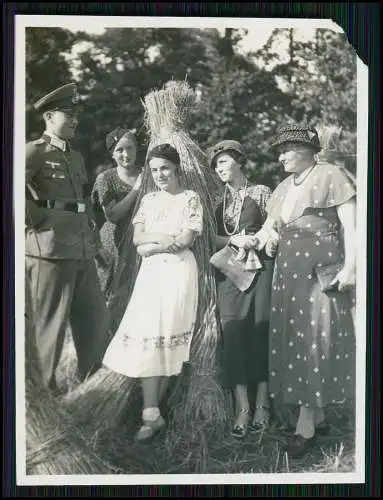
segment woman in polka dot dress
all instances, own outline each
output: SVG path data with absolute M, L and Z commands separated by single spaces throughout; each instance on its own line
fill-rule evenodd
M 356 194 L 354 182 L 350 174 L 342 168 L 332 164 L 315 162 L 315 154 L 321 150 L 316 129 L 292 125 L 281 130 L 274 145 L 279 151 L 279 158 L 289 176 L 276 188 L 267 205 L 268 218 L 264 226 L 277 228 L 280 237 L 272 288 L 270 326 L 269 387 L 275 407 L 279 404 L 299 406 L 300 412 L 295 432 L 286 449 L 292 457 L 301 455 L 314 443 L 316 427 L 325 421 L 324 408 L 328 405 L 344 402 L 347 398 L 354 398 L 355 340 L 350 289 L 355 285 L 355 216 Z M 330 273 L 328 281 L 333 288 L 327 292 L 321 291 L 320 273 L 327 269 Z M 333 264 L 340 264 L 334 270 Z

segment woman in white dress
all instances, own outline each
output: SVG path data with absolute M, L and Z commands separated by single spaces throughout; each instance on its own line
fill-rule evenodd
M 184 362 L 189 361 L 189 352 L 196 319 L 198 300 L 198 267 L 191 248 L 196 237 L 202 233 L 203 219 L 202 207 L 198 194 L 181 186 L 178 178 L 179 158 L 177 151 L 167 143 L 153 148 L 148 155 L 148 163 L 157 191 L 146 194 L 142 199 L 137 212 L 132 221 L 134 228 L 133 242 L 143 259 L 130 300 L 119 327 L 104 357 L 103 364 L 111 370 L 129 377 L 141 379 L 143 394 L 143 424 L 135 438 L 140 441 L 148 439 L 165 426 L 165 422 L 160 413 L 159 404 L 170 377 L 181 373 Z

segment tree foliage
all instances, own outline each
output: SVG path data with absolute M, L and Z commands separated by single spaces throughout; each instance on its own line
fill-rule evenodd
M 26 106 L 27 114 L 26 118 L 27 132 L 27 137 L 36 137 L 41 133 L 42 127 L 42 122 L 33 112 L 31 107 L 34 102 L 47 93 L 68 82 L 71 78 L 71 73 L 70 66 L 64 54 L 69 54 L 77 38 L 74 34 L 66 30 L 59 28 L 32 28 L 30 27 L 26 29 L 26 45 L 25 49 L 26 67 Z
M 105 135 L 118 124 L 137 129 L 140 147 L 138 158 L 143 161 L 147 144 L 146 131 L 143 126 L 143 109 L 141 100 L 151 89 L 160 87 L 170 79 L 187 79 L 197 92 L 198 99 L 190 131 L 201 147 L 206 148 L 222 138 L 233 138 L 242 142 L 249 152 L 248 174 L 255 180 L 275 187 L 282 174 L 276 158 L 269 152 L 269 145 L 277 127 L 288 120 L 307 121 L 315 126 L 332 125 L 340 127 L 343 133 L 337 148 L 351 154 L 355 153 L 356 112 L 356 55 L 344 36 L 327 30 L 317 30 L 315 38 L 307 41 L 298 40 L 293 29 L 274 30 L 267 43 L 256 53 L 244 55 L 240 53 L 239 46 L 245 31 L 227 28 L 222 32 L 215 29 L 175 28 L 106 29 L 102 35 L 74 34 L 61 28 L 28 28 L 26 36 L 26 96 L 29 104 L 54 88 L 76 77 L 84 105 L 75 145 L 83 152 L 90 173 L 94 176 L 98 166 L 110 160 L 105 148 Z M 29 113 L 27 133 L 29 139 L 41 133 L 42 123 Z M 74 47 L 78 47 L 81 41 L 84 47 L 75 60 L 68 57 Z M 278 42 L 288 46 L 286 58 L 281 59 Z
M 270 72 L 290 99 L 290 118 L 295 121 L 304 121 L 320 129 L 329 126 L 340 129 L 340 134 L 334 137 L 332 143 L 336 142 L 336 151 L 326 151 L 329 160 L 334 160 L 340 157 L 344 159 L 351 170 L 355 172 L 356 135 L 357 115 L 356 103 L 357 73 L 356 69 L 357 57 L 353 48 L 349 43 L 345 35 L 322 29 L 317 29 L 313 39 L 306 41 L 297 40 L 294 29 L 276 29 L 272 34 L 266 45 L 254 55 L 257 59 L 265 62 L 270 68 Z M 274 49 L 279 43 L 288 44 L 287 58 L 281 61 L 278 50 Z

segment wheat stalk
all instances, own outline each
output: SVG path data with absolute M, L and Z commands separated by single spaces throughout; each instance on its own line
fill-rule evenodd
M 148 152 L 157 144 L 167 142 L 177 150 L 180 157 L 180 181 L 183 186 L 196 191 L 200 197 L 204 215 L 204 228 L 193 249 L 200 270 L 199 291 L 199 300 L 196 325 L 191 346 L 191 360 L 192 372 L 187 390 L 172 396 L 174 404 L 186 405 L 192 414 L 211 423 L 218 422 L 218 428 L 227 418 L 227 403 L 221 389 L 216 381 L 216 353 L 220 335 L 217 316 L 217 302 L 214 271 L 209 261 L 214 249 L 214 241 L 216 226 L 214 214 L 215 206 L 222 192 L 222 187 L 214 173 L 208 166 L 207 156 L 191 138 L 186 128 L 195 104 L 195 94 L 187 82 L 170 81 L 161 89 L 150 92 L 142 101 L 145 112 L 145 122 L 150 138 Z M 65 397 L 65 402 L 80 419 L 92 426 L 92 421 L 104 425 L 115 425 L 120 419 L 130 401 L 136 385 L 134 381 L 103 368 L 86 382 L 72 391 Z M 122 317 L 132 292 L 140 264 L 140 259 L 133 244 L 133 228 L 130 224 L 126 229 L 120 253 L 120 264 L 115 277 L 113 298 L 111 307 L 116 327 Z M 143 171 L 142 185 L 138 194 L 134 211 L 136 212 L 144 195 L 155 189 L 149 169 L 146 165 Z M 175 425 L 179 425 L 182 431 L 181 412 L 175 414 Z M 208 396 L 203 396 L 205 386 Z

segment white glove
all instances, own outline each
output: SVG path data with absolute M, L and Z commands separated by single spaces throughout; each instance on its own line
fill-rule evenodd
M 234 245 L 237 247 L 241 248 L 245 248 L 245 246 L 247 243 L 249 239 L 249 235 L 237 234 L 232 236 L 231 236 L 229 240 L 229 243 Z
M 258 240 L 257 244 L 255 248 L 260 251 L 261 250 L 263 249 L 270 237 L 269 234 L 268 230 L 264 228 L 261 228 L 254 236 L 254 238 Z
M 275 257 L 278 247 L 278 240 L 274 239 L 269 239 L 266 244 L 265 246 L 265 250 L 266 254 L 270 257 Z

